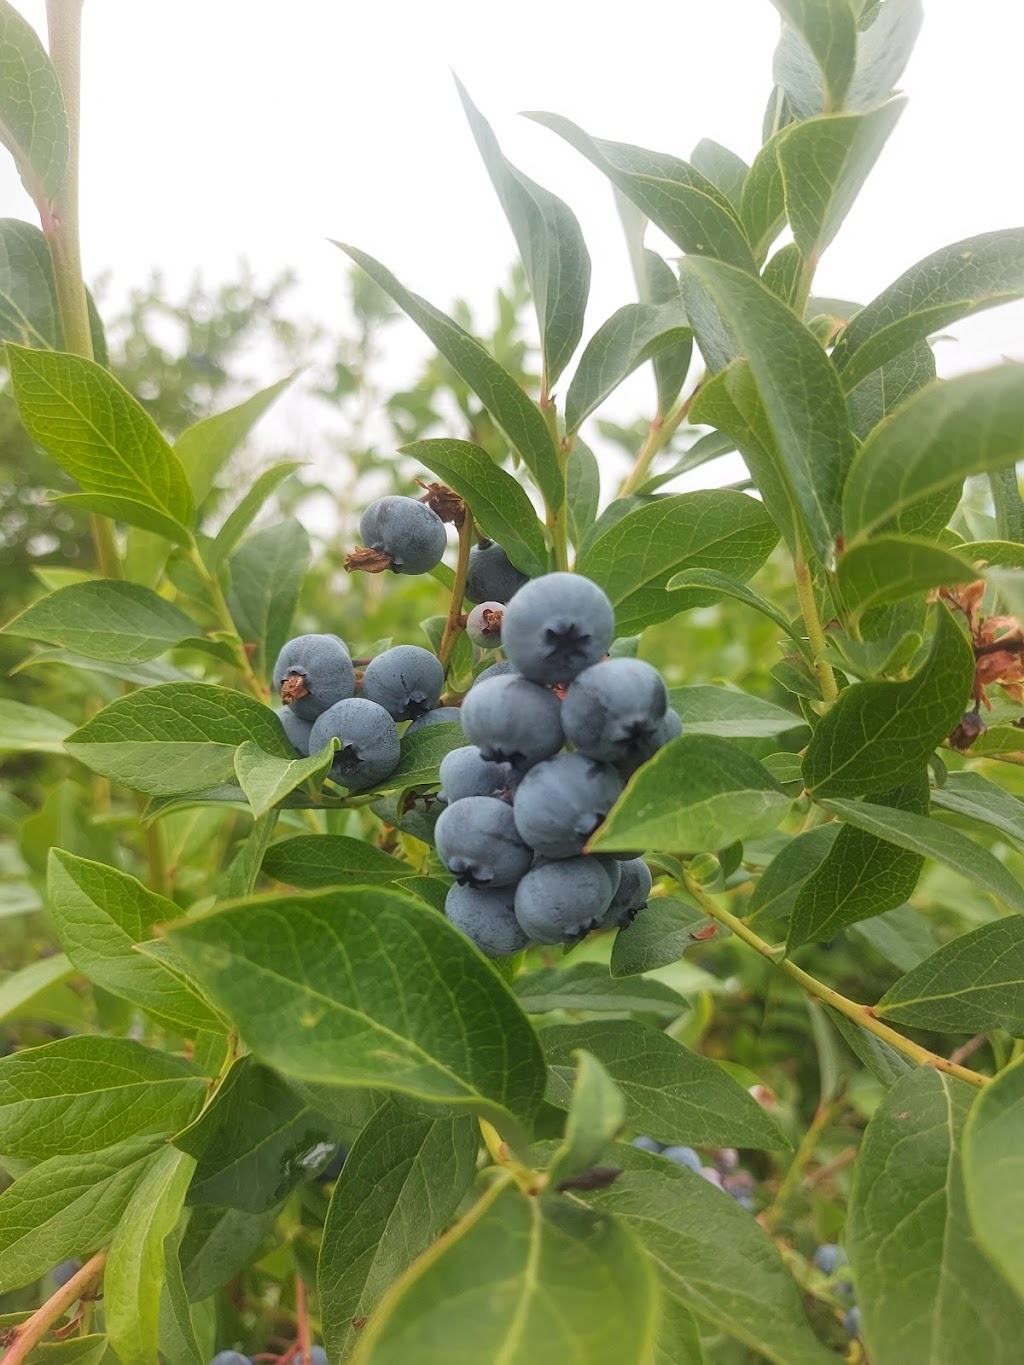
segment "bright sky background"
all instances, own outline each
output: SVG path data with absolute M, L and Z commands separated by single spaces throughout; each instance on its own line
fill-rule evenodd
M 515 116 L 520 109 L 548 109 L 567 115 L 592 133 L 686 156 L 701 136 L 714 137 L 750 161 L 758 146 L 779 20 L 768 0 L 637 0 L 600 6 L 580 0 L 430 0 L 356 4 L 329 0 L 85 0 L 82 193 L 83 253 L 88 278 L 112 269 L 115 287 L 138 283 L 158 264 L 173 284 L 184 284 L 199 266 L 210 281 L 230 276 L 243 255 L 264 279 L 289 266 L 301 276 L 301 308 L 328 325 L 340 315 L 345 260 L 325 239 L 348 239 L 382 260 L 407 284 L 443 308 L 458 294 L 484 307 L 513 257 L 514 244 L 465 122 L 448 68 L 458 71 L 514 162 L 571 203 L 582 223 L 596 265 L 587 333 L 634 293 L 609 187 L 601 175 L 550 132 Z M 1024 9 L 1018 0 L 927 0 L 924 30 L 902 83 L 911 101 L 865 189 L 819 269 L 815 291 L 865 301 L 915 260 L 965 235 L 1024 223 L 1024 184 L 1019 151 Z M 966 321 L 937 353 L 944 373 L 1024 355 L 1024 303 Z M 32 219 L 34 211 L 6 163 L 0 176 L 1 212 Z M 406 371 L 415 333 L 412 323 L 390 329 Z M 652 390 L 648 377 L 632 381 L 627 410 L 635 416 Z M 45 30 L 44 0 L 14 0 L 39 31 Z

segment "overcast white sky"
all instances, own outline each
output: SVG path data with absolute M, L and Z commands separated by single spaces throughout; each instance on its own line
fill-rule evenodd
M 456 295 L 487 300 L 513 256 L 513 243 L 465 123 L 448 68 L 458 71 L 515 162 L 574 206 L 596 262 L 588 331 L 633 294 L 623 243 L 606 181 L 554 135 L 515 116 L 523 108 L 561 111 L 592 133 L 686 156 L 702 135 L 718 139 L 749 160 L 757 147 L 779 20 L 768 0 L 641 0 L 599 6 L 579 0 L 441 0 L 354 4 L 335 0 L 85 0 L 82 198 L 83 252 L 89 278 L 111 268 L 117 285 L 139 283 L 155 264 L 183 284 L 199 266 L 209 279 L 227 277 L 244 255 L 264 278 L 290 266 L 301 276 L 303 308 L 328 324 L 339 314 L 345 260 L 325 239 L 349 239 L 382 260 L 406 283 L 443 307 Z M 924 30 L 903 82 L 911 102 L 817 278 L 816 291 L 864 301 L 916 259 L 968 234 L 1024 223 L 1019 114 L 1024 66 L 1024 6 L 1017 0 L 927 0 Z M 939 348 L 945 373 L 1024 353 L 1024 303 L 973 318 L 956 329 L 959 345 Z M 34 217 L 16 177 L 5 163 L 0 181 L 0 208 L 7 215 Z M 14 0 L 20 11 L 43 32 L 44 0 Z

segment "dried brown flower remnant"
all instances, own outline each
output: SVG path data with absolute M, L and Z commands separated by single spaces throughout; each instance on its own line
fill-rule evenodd
M 979 580 L 958 591 L 941 589 L 939 595 L 964 614 L 969 628 L 976 662 L 976 671 L 972 694 L 976 709 L 982 705 L 992 708 L 985 689 L 993 685 L 998 686 L 1014 701 L 1024 703 L 1024 629 L 1015 617 L 1003 615 L 984 615 L 980 609 L 986 586 L 985 580 Z
M 305 675 L 298 672 L 292 671 L 281 685 L 280 694 L 282 702 L 287 704 L 309 695 L 309 691 L 306 681 Z
M 376 574 L 390 569 L 393 563 L 392 558 L 380 551 L 365 547 L 357 547 L 345 556 L 344 567 L 347 572 L 361 571 Z
M 457 529 L 462 527 L 466 514 L 466 505 L 463 499 L 449 487 L 439 482 L 425 483 L 418 481 L 420 487 L 424 488 L 425 494 L 421 501 L 431 508 L 442 521 L 453 524 Z

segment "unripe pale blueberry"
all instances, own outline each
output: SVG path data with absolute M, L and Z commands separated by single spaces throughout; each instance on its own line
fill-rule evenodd
M 813 1259 L 813 1263 L 823 1274 L 831 1276 L 840 1268 L 848 1265 L 848 1258 L 844 1250 L 836 1244 L 826 1243 L 819 1246 L 815 1252 Z
M 400 744 L 394 721 L 384 708 L 365 698 L 350 698 L 335 704 L 314 723 L 310 738 L 310 750 L 313 754 L 325 747 L 331 738 L 338 738 L 341 745 L 329 775 L 331 780 L 349 789 L 357 790 L 373 787 L 391 774 L 397 766 L 400 758 Z
M 226 1350 L 217 1353 L 213 1358 L 209 1365 L 252 1365 L 251 1359 L 239 1352 L 232 1350 Z
M 313 1345 L 310 1350 L 310 1365 L 328 1365 L 328 1357 L 325 1348 L 319 1345 Z
M 310 752 L 309 743 L 313 722 L 304 719 L 296 714 L 289 706 L 279 708 L 275 711 L 287 738 L 294 748 L 301 756 L 308 757 Z
M 59 1263 L 51 1272 L 55 1285 L 60 1288 L 67 1284 L 82 1268 L 82 1262 L 76 1259 L 69 1259 Z
M 533 853 L 520 839 L 516 830 L 510 806 L 502 800 L 485 796 L 470 796 L 446 807 L 439 817 L 434 829 L 435 846 L 439 857 L 460 884 L 475 888 L 511 886 L 530 868 Z
M 538 853 L 549 858 L 567 858 L 580 854 L 621 793 L 622 783 L 614 769 L 577 753 L 564 753 L 539 763 L 524 775 L 515 795 L 513 809 L 517 829 L 524 841 Z
M 360 533 L 364 545 L 390 557 L 392 572 L 413 575 L 429 572 L 441 562 L 447 543 L 445 525 L 434 511 L 424 503 L 409 497 L 390 495 L 376 500 L 365 509 L 360 522 Z
M 662 1145 L 648 1136 L 641 1135 L 636 1137 L 632 1141 L 632 1146 L 645 1151 L 655 1154 L 660 1154 L 662 1151 Z
M 568 688 L 563 703 L 563 726 L 567 738 L 580 753 L 608 762 L 627 762 L 646 752 L 652 738 L 657 737 L 668 706 L 667 688 L 658 671 L 640 659 L 614 658 L 597 664 L 583 671 Z
M 312 722 L 338 701 L 352 697 L 355 690 L 355 673 L 346 644 L 337 636 L 325 634 L 311 634 L 297 637 L 283 647 L 276 661 L 273 676 L 273 690 L 300 718 Z
M 501 628 L 504 610 L 504 605 L 496 601 L 488 601 L 478 605 L 468 614 L 466 622 L 466 633 L 471 643 L 483 649 L 498 649 L 501 643 Z
M 721 1174 L 715 1169 L 710 1167 L 701 1167 L 698 1172 L 707 1182 L 712 1184 L 724 1191 L 723 1183 Z
M 691 1147 L 683 1145 L 674 1145 L 663 1148 L 661 1154 L 670 1160 L 689 1169 L 695 1173 L 702 1173 L 702 1161 L 697 1152 Z
M 608 906 L 613 893 L 613 885 L 606 868 L 599 859 L 590 856 L 537 863 L 519 882 L 515 895 L 516 918 L 529 938 L 539 943 L 552 944 L 574 941 L 594 927 Z
M 652 873 L 642 858 L 620 861 L 621 875 L 619 886 L 601 922 L 601 928 L 626 928 L 641 910 L 645 908 L 653 883 Z
M 473 681 L 472 686 L 474 687 L 493 677 L 512 675 L 518 676 L 517 671 L 508 660 L 499 660 L 481 671 Z
M 512 564 L 502 547 L 494 542 L 487 541 L 472 548 L 470 552 L 466 588 L 466 595 L 471 601 L 479 603 L 491 601 L 507 604 L 529 578 Z
M 513 763 L 523 768 L 557 753 L 564 741 L 560 716 L 561 703 L 554 693 L 527 680 L 517 674 L 504 674 L 473 687 L 465 697 L 462 708 L 462 724 L 468 739 L 479 748 L 485 758 Z
M 494 958 L 512 955 L 526 947 L 529 941 L 519 924 L 514 913 L 514 889 L 510 887 L 476 889 L 456 883 L 450 889 L 445 900 L 445 914 L 449 921 L 462 931 L 486 956 Z
M 450 722 L 461 722 L 461 708 L 454 706 L 441 706 L 426 712 L 419 716 L 407 727 L 406 734 L 432 725 Z
M 861 1317 L 860 1308 L 854 1304 L 845 1314 L 843 1320 L 843 1324 L 847 1334 L 850 1339 L 859 1338 L 861 1335 Z
M 449 805 L 471 796 L 484 796 L 505 799 L 505 793 L 511 793 L 520 778 L 508 764 L 484 759 L 477 747 L 470 745 L 450 751 L 442 760 L 440 766 L 441 787 L 438 799 Z
M 502 645 L 509 659 L 523 676 L 535 682 L 547 685 L 570 682 L 585 669 L 601 660 L 609 648 L 614 632 L 614 613 L 606 594 L 590 580 L 573 573 L 553 573 L 530 581 L 517 594 L 506 610 L 502 626 Z
M 364 673 L 361 690 L 363 697 L 380 705 L 396 720 L 414 719 L 438 707 L 444 684 L 444 669 L 437 657 L 426 649 L 411 645 L 400 645 L 384 651 L 371 660 Z

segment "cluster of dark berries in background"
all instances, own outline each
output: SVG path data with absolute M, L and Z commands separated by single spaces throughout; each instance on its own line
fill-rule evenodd
M 647 1136 L 639 1136 L 633 1139 L 633 1146 L 661 1156 L 689 1169 L 728 1194 L 743 1208 L 749 1212 L 754 1212 L 756 1207 L 754 1196 L 755 1182 L 753 1175 L 739 1166 L 739 1155 L 735 1148 L 716 1149 L 709 1153 L 709 1164 L 704 1160 L 693 1147 L 682 1145 L 664 1145 Z
M 847 1255 L 843 1248 L 834 1243 L 823 1243 L 816 1249 L 812 1261 L 815 1268 L 828 1278 L 830 1289 L 842 1300 L 850 1304 L 843 1314 L 843 1324 L 848 1336 L 852 1339 L 861 1337 L 860 1309 L 854 1301 L 854 1286 L 849 1277 L 848 1268 L 849 1264 Z
M 211 1361 L 211 1365 L 254 1365 L 251 1358 L 237 1351 L 231 1350 L 225 1350 L 216 1354 Z M 315 1345 L 310 1348 L 309 1357 L 310 1365 L 328 1365 L 328 1358 L 325 1349 L 319 1345 Z M 292 1357 L 297 1365 L 301 1364 L 302 1356 L 298 1354 Z
M 339 741 L 329 778 L 350 791 L 379 787 L 394 771 L 401 757 L 398 724 L 409 721 L 409 730 L 446 720 L 460 720 L 468 744 L 449 753 L 441 764 L 440 814 L 433 832 L 438 857 L 456 880 L 446 899 L 446 916 L 489 957 L 510 955 L 531 943 L 573 943 L 594 928 L 626 927 L 647 902 L 652 876 L 641 857 L 589 855 L 586 848 L 633 772 L 682 729 L 658 670 L 636 658 L 607 658 L 614 635 L 614 611 L 602 588 L 578 574 L 554 573 L 530 580 L 511 563 L 501 546 L 488 540 L 470 550 L 466 595 L 478 603 L 465 620 L 470 641 L 481 650 L 502 650 L 506 656 L 481 670 L 460 706 L 440 704 L 446 678 L 440 661 L 428 650 L 408 644 L 388 648 L 369 662 L 359 679 L 346 644 L 335 635 L 303 635 L 287 643 L 276 662 L 273 683 L 284 705 L 278 714 L 292 745 L 304 756 Z M 444 549 L 444 524 L 432 507 L 411 498 L 386 497 L 368 507 L 360 524 L 366 548 L 349 557 L 349 567 L 417 574 L 437 566 Z

